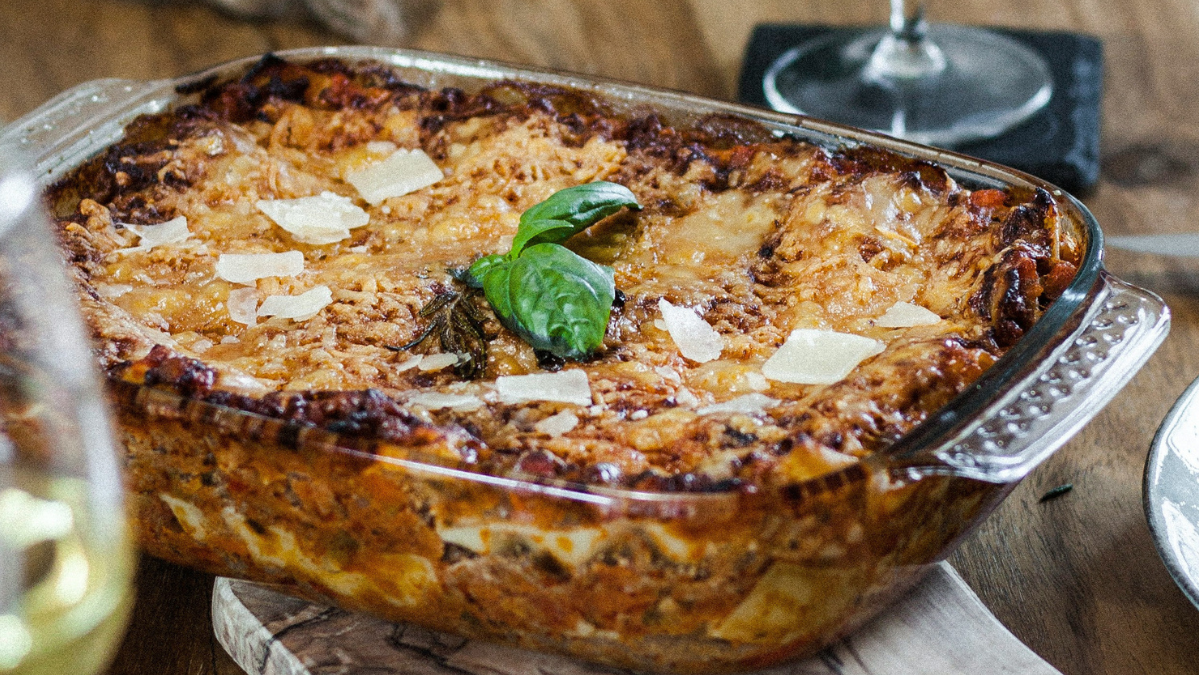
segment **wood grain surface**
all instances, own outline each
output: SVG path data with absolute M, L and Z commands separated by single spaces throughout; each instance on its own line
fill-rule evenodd
M 623 672 L 560 655 L 542 654 L 441 633 L 408 624 L 390 622 L 296 599 L 261 585 L 222 577 L 216 580 L 212 605 L 214 630 L 221 645 L 251 675 L 592 675 L 619 675 Z M 749 672 L 745 675 L 979 675 L 1062 675 L 1020 642 L 994 618 L 956 572 L 945 562 L 936 565 L 922 582 L 873 621 L 815 656 Z
M 1141 506 L 1141 473 L 1151 436 L 1172 402 L 1199 372 L 1199 262 L 1111 252 L 1107 266 L 1119 276 L 1163 294 L 1175 312 L 1172 333 L 1147 366 L 1101 414 L 1058 454 L 1031 475 L 950 560 L 997 617 L 1029 646 L 1065 674 L 1194 673 L 1199 666 L 1199 613 L 1173 584 L 1153 548 Z M 1189 0 L 936 0 L 928 4 L 934 20 L 1083 31 L 1102 38 L 1106 52 L 1102 180 L 1085 201 L 1109 233 L 1130 234 L 1199 230 L 1199 19 L 1199 3 Z M 886 2 L 828 0 L 443 0 L 425 2 L 404 45 L 567 69 L 729 98 L 749 31 L 756 21 L 879 23 L 886 17 Z M 245 21 L 186 0 L 3 0 L 0 4 L 0 119 L 13 119 L 74 84 L 99 77 L 158 78 L 183 74 L 224 60 L 274 49 L 343 42 L 302 16 L 274 22 Z M 143 560 L 132 626 L 110 672 L 140 675 L 223 674 L 240 672 L 213 640 L 208 607 L 212 578 L 152 560 Z M 1069 494 L 1043 504 L 1037 500 L 1047 489 L 1067 481 L 1076 487 Z

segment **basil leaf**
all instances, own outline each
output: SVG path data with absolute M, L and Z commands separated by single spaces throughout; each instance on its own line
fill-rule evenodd
M 504 258 L 501 261 L 486 268 L 486 275 L 480 279 L 484 294 L 502 324 L 517 332 L 511 325 L 514 321 L 513 314 L 510 284 L 510 275 L 512 264 Z
M 631 191 L 615 183 L 596 182 L 563 190 L 524 212 L 510 251 L 503 255 L 488 255 L 476 261 L 465 274 L 465 282 L 474 287 L 481 287 L 500 322 L 536 349 L 548 351 L 559 357 L 578 360 L 597 350 L 602 344 L 615 296 L 614 269 L 588 261 L 558 244 L 591 225 L 623 208 L 641 209 Z
M 483 281 L 491 268 L 498 264 L 507 263 L 508 259 L 505 256 L 497 254 L 493 254 L 482 257 L 470 266 L 465 277 L 467 277 L 467 284 L 472 287 L 479 288 L 483 286 Z
M 560 190 L 544 201 L 525 211 L 520 218 L 520 224 L 510 257 L 515 258 L 524 247 L 547 242 L 560 242 L 593 224 L 625 207 L 636 210 L 641 208 L 632 192 L 628 188 L 615 183 L 599 181 Z M 545 226 L 537 225 L 538 221 L 558 221 L 566 223 L 566 227 L 559 226 L 544 228 L 522 238 L 522 233 Z
M 483 280 L 485 294 L 500 321 L 536 349 L 543 349 L 563 358 L 582 359 L 602 345 L 615 295 L 614 270 L 585 259 L 558 244 L 544 243 L 530 247 L 509 264 L 491 266 Z
M 583 228 L 579 228 L 567 221 L 550 219 L 527 221 L 522 217 L 517 233 L 512 243 L 511 251 L 508 255 L 508 259 L 516 259 L 526 246 L 549 242 L 555 243 L 565 240 Z

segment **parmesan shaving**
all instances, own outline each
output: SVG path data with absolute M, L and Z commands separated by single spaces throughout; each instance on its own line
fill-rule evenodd
M 366 225 L 369 221 L 369 215 L 361 208 L 354 204 L 350 198 L 326 191 L 319 195 L 286 200 L 260 200 L 255 203 L 257 208 L 300 242 L 315 245 L 329 244 L 350 237 L 349 230 Z
M 126 284 L 96 284 L 94 288 L 101 297 L 108 299 L 112 299 L 120 297 L 128 293 L 133 290 L 133 286 Z
M 875 321 L 875 324 L 881 327 L 894 328 L 910 327 L 928 325 L 933 325 L 941 321 L 941 317 L 935 313 L 921 306 L 905 302 L 897 302 Z
M 800 384 L 833 384 L 844 378 L 864 359 L 882 352 L 885 346 L 882 342 L 861 336 L 824 330 L 798 329 L 791 333 L 782 347 L 763 364 L 762 373 L 765 377 L 776 381 Z
M 180 216 L 159 224 L 141 226 L 130 224 L 121 224 L 139 237 L 139 245 L 130 250 L 147 250 L 157 246 L 184 242 L 190 235 L 186 217 Z
M 534 430 L 540 433 L 555 437 L 560 436 L 572 430 L 578 425 L 579 421 L 578 417 L 569 411 L 563 411 L 541 420 L 534 425 Z
M 724 338 L 710 326 L 694 309 L 674 306 L 665 299 L 660 299 L 658 304 L 667 330 L 678 347 L 681 354 L 687 359 L 701 363 L 714 360 L 720 357 L 724 344 Z
M 542 373 L 518 376 L 499 376 L 496 381 L 496 389 L 502 402 L 511 404 L 537 400 L 569 403 L 583 406 L 590 405 L 592 401 L 589 381 L 585 371 L 578 369 L 573 369 L 552 373 Z
M 397 365 L 394 372 L 403 372 L 419 366 L 424 357 L 421 355 L 416 355 Z
M 685 407 L 693 407 L 699 404 L 700 400 L 689 389 L 682 387 L 678 389 L 675 395 L 675 399 L 678 404 Z
M 761 373 L 753 371 L 745 372 L 745 380 L 750 389 L 756 392 L 766 391 L 771 387 L 767 380 Z
M 173 349 L 177 349 L 180 347 L 170 334 L 152 327 L 143 325 L 135 325 L 136 330 L 139 332 L 151 342 Z
M 442 170 L 420 149 L 406 150 L 402 149 L 394 152 L 386 159 L 359 171 L 349 173 L 346 177 L 346 181 L 355 187 L 364 200 L 376 206 L 388 198 L 401 196 L 436 183 L 444 178 Z
M 409 404 L 423 407 L 430 410 L 442 409 L 447 408 L 460 411 L 466 411 L 475 410 L 483 406 L 483 400 L 472 394 L 451 394 L 435 392 L 420 392 L 407 399 Z
M 230 291 L 226 301 L 226 308 L 232 321 L 252 326 L 257 324 L 258 292 L 253 288 L 239 288 Z
M 308 291 L 297 296 L 276 295 L 268 296 L 262 303 L 258 310 L 258 316 L 274 316 L 301 321 L 311 318 L 332 302 L 332 292 L 327 286 L 319 285 Z
M 764 412 L 767 408 L 777 405 L 779 401 L 760 393 L 749 393 L 724 402 L 711 405 L 699 409 L 695 412 L 701 415 L 721 413 L 732 413 L 755 414 Z
M 911 248 L 917 248 L 920 244 L 911 238 L 893 230 L 876 225 L 874 230 L 885 236 L 899 241 Z
M 390 141 L 370 141 L 366 143 L 366 150 L 372 154 L 385 155 L 389 155 L 397 150 L 396 144 Z
M 454 353 L 436 353 L 438 354 L 425 355 L 418 365 L 419 371 L 434 371 L 443 369 L 457 364 L 460 360 L 459 354 Z
M 677 383 L 681 382 L 681 378 L 678 372 L 668 366 L 657 366 L 653 371 L 664 379 L 670 382 Z
M 259 379 L 243 372 L 237 370 L 229 369 L 220 372 L 219 379 L 219 383 L 223 388 L 235 391 L 241 393 L 260 394 L 271 389 Z
M 261 278 L 274 277 L 294 277 L 304 270 L 304 255 L 298 251 L 288 251 L 281 253 L 242 254 L 221 254 L 215 265 L 216 277 L 232 283 L 249 283 Z

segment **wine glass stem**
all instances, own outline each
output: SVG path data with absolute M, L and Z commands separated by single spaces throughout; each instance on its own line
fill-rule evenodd
M 904 81 L 927 80 L 944 71 L 947 65 L 946 59 L 937 45 L 927 38 L 927 24 L 924 18 L 925 1 L 891 0 L 890 30 L 877 44 L 863 74 L 866 81 L 882 84 L 896 84 Z
M 925 12 L 925 1 L 921 0 L 914 2 L 903 0 L 891 0 L 890 26 L 893 34 L 896 38 L 909 42 L 918 42 L 924 39 L 928 27 L 924 18 Z

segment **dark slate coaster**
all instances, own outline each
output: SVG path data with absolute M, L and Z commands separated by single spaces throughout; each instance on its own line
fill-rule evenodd
M 1076 194 L 1086 192 L 1098 181 L 1100 118 L 1103 54 L 1101 41 L 1093 37 L 1076 33 L 994 29 L 1025 44 L 1045 56 L 1054 80 L 1054 94 L 1049 104 L 1032 118 L 997 138 L 965 144 L 954 150 L 1013 167 L 1037 176 Z M 738 88 L 738 98 L 741 102 L 768 107 L 762 85 L 764 73 L 775 59 L 794 46 L 834 31 L 859 32 L 864 29 L 815 25 L 763 24 L 755 27 L 745 53 Z

